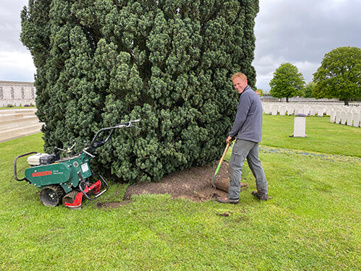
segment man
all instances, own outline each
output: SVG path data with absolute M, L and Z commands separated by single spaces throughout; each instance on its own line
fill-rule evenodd
M 267 200 L 268 196 L 267 185 L 267 181 L 258 155 L 259 151 L 259 142 L 261 142 L 262 132 L 262 117 L 263 113 L 261 101 L 258 96 L 248 85 L 246 76 L 242 73 L 235 73 L 232 77 L 234 87 L 240 95 L 238 107 L 235 120 L 226 142 L 230 142 L 234 139 L 236 139 L 233 148 L 232 154 L 229 162 L 229 166 L 228 170 L 230 179 L 230 185 L 227 196 L 223 197 L 218 197 L 216 200 L 221 203 L 226 203 L 237 204 L 239 201 L 239 196 L 241 185 L 240 181 L 242 172 L 242 168 L 244 161 L 246 158 L 249 166 L 256 180 L 257 191 L 253 191 L 251 194 L 260 200 Z

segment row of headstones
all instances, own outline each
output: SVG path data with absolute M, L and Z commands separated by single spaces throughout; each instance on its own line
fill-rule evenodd
M 361 117 L 361 112 L 347 112 L 338 110 L 336 111 L 332 111 L 330 115 L 330 122 L 333 123 L 341 124 L 350 126 L 359 127 L 360 127 Z
M 262 102 L 263 109 L 265 114 L 278 115 L 276 114 L 283 115 L 301 115 L 318 116 L 322 117 L 324 115 L 330 115 L 332 111 L 339 111 L 349 113 L 347 112 L 356 113 L 361 113 L 361 107 L 330 104 L 325 104 L 303 103 L 294 103 L 290 104 L 282 103 L 278 103 Z
M 322 117 L 326 115 L 330 116 L 330 122 L 334 123 L 347 125 L 356 127 L 360 127 L 361 111 L 361 107 L 355 106 L 349 106 L 330 104 L 315 104 L 309 103 L 303 104 L 299 103 L 295 104 L 291 104 L 275 103 L 266 102 L 262 103 L 264 112 L 265 114 L 278 115 L 295 115 L 317 116 Z
M 308 104 L 309 105 L 301 104 L 292 104 L 276 103 L 272 103 L 266 102 L 268 103 L 263 103 L 263 109 L 265 114 L 278 115 L 310 115 L 314 115 L 323 116 L 323 115 L 328 113 L 327 108 L 329 107 L 325 106 L 312 105 Z

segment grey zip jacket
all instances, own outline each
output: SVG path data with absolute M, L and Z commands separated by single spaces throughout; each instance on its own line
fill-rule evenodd
M 238 107 L 235 120 L 232 129 L 229 134 L 230 137 L 260 143 L 262 136 L 262 117 L 263 113 L 262 106 L 259 96 L 247 85 L 243 92 L 240 95 Z

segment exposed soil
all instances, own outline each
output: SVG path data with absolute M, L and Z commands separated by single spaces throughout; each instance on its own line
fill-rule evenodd
M 147 183 L 141 183 L 129 186 L 126 191 L 123 202 L 98 203 L 97 208 L 106 208 L 111 207 L 115 208 L 128 203 L 133 195 L 150 194 L 170 194 L 174 198 L 183 198 L 198 202 L 208 201 L 218 196 L 222 196 L 226 195 L 226 192 L 212 187 L 212 181 L 216 169 L 218 165 L 218 161 L 201 167 L 196 167 L 169 174 L 169 175 L 163 177 L 159 182 Z M 228 167 L 228 163 L 224 161 L 217 175 L 216 182 L 226 182 L 228 175 L 227 169 Z

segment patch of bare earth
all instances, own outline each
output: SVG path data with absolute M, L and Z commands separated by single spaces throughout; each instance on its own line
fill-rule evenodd
M 223 196 L 227 193 L 212 186 L 212 182 L 215 171 L 218 165 L 218 161 L 213 163 L 199 167 L 195 167 L 172 173 L 162 178 L 159 182 L 134 184 L 128 187 L 124 196 L 123 202 L 118 202 L 98 203 L 97 208 L 106 208 L 111 207 L 115 208 L 128 203 L 133 195 L 152 194 L 170 194 L 174 198 L 183 198 L 198 202 L 208 201 L 218 196 Z M 216 183 L 222 182 L 223 184 L 227 182 L 228 172 L 227 173 L 228 163 L 224 161 L 216 177 Z

